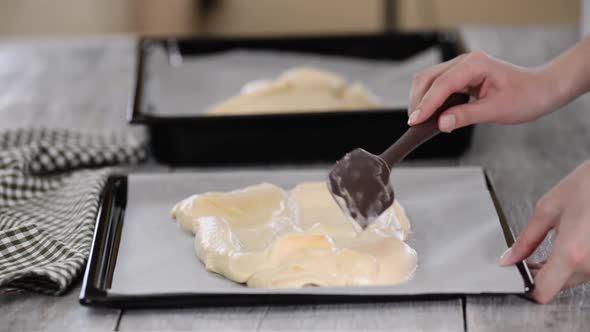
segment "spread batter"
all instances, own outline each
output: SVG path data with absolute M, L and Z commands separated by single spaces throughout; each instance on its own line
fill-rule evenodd
M 242 89 L 241 93 L 209 109 L 206 113 L 216 115 L 255 114 L 285 112 L 332 111 L 373 109 L 382 106 L 376 97 L 367 90 L 359 83 L 348 84 L 342 77 L 333 73 L 312 68 L 296 68 L 287 71 L 274 80 L 262 80 L 249 83 Z
M 403 208 L 397 201 L 373 223 L 363 231 L 355 222 L 342 212 L 331 196 L 324 182 L 306 182 L 298 185 L 288 192 L 272 184 L 264 183 L 229 192 L 213 192 L 192 196 L 176 204 L 172 211 L 172 215 L 182 228 L 194 234 L 196 254 L 209 271 L 216 272 L 238 283 L 246 283 L 248 287 L 269 288 L 295 288 L 307 286 L 345 286 L 395 284 L 410 280 L 417 266 L 417 252 L 404 242 L 410 230 L 410 225 Z

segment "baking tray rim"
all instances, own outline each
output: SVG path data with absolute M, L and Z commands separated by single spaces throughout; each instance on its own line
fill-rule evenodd
M 111 293 L 106 290 L 110 284 L 117 258 L 121 231 L 124 220 L 127 197 L 127 174 L 112 174 L 108 178 L 101 194 L 92 243 L 79 297 L 80 304 L 93 307 L 136 308 L 192 306 L 264 305 L 315 304 L 394 301 L 437 300 L 460 298 L 467 296 L 484 296 L 519 295 L 525 297 L 534 290 L 534 281 L 530 271 L 524 260 L 516 264 L 523 281 L 523 293 L 429 293 L 410 295 L 367 295 L 351 294 L 327 295 L 287 293 L 273 294 L 203 293 L 193 292 L 154 294 L 134 294 L 134 295 Z M 509 248 L 514 242 L 514 236 L 498 199 L 495 188 L 488 171 L 482 168 L 487 187 L 495 207 L 505 240 Z
M 144 90 L 145 50 L 147 45 L 157 42 L 166 42 L 172 40 L 183 41 L 230 42 L 255 40 L 260 41 L 293 40 L 317 40 L 332 39 L 384 37 L 389 36 L 409 36 L 423 37 L 428 35 L 436 37 L 440 43 L 453 42 L 454 54 L 458 55 L 467 52 L 460 31 L 451 29 L 446 31 L 431 30 L 427 31 L 401 32 L 369 33 L 357 33 L 347 34 L 341 33 L 317 35 L 263 36 L 221 37 L 204 36 L 196 38 L 186 37 L 158 37 L 140 36 L 136 44 L 136 58 L 135 75 L 132 84 L 130 97 L 127 109 L 127 119 L 129 124 L 169 124 L 202 121 L 216 121 L 267 120 L 286 120 L 294 118 L 314 118 L 318 116 L 336 117 L 346 114 L 356 116 L 392 112 L 407 112 L 405 108 L 394 107 L 390 108 L 386 107 L 367 110 L 362 109 L 349 111 L 313 111 L 281 113 L 232 115 L 214 115 L 210 116 L 198 115 L 173 115 L 169 116 L 146 113 L 143 109 L 142 104 Z

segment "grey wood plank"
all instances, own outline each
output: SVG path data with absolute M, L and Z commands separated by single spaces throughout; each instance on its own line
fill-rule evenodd
M 588 312 L 590 306 L 587 295 L 574 292 L 570 295 L 563 295 L 555 301 L 546 305 L 539 305 L 518 297 L 514 296 L 483 298 L 467 298 L 467 326 L 469 331 L 588 331 L 589 324 Z
M 221 308 L 203 308 L 168 311 L 159 310 L 125 311 L 119 326 L 119 331 L 145 330 L 186 330 L 221 331 L 348 331 L 462 331 L 463 323 L 460 299 L 445 301 L 429 301 L 328 305 L 270 306 Z
M 559 54 L 579 39 L 579 32 L 577 26 L 573 25 L 565 25 L 520 27 L 516 28 L 510 27 L 488 26 L 465 26 L 460 29 L 467 48 L 473 50 L 482 50 L 493 56 L 497 57 L 520 66 L 533 66 L 540 65 Z
M 518 331 L 522 330 L 551 331 L 587 331 L 590 327 L 590 318 L 586 311 L 590 305 L 590 289 L 586 284 L 573 289 L 562 292 L 556 300 L 546 305 L 539 305 L 522 298 L 514 296 L 500 297 L 467 297 L 466 306 L 467 325 L 470 331 L 490 331 L 503 330 Z M 491 171 L 498 195 L 512 229 L 517 234 L 521 231 L 533 209 L 536 200 L 563 175 L 561 170 L 553 165 L 540 166 L 529 165 L 529 167 L 515 168 L 496 168 Z M 540 260 L 550 253 L 551 236 L 540 247 L 533 256 L 532 260 Z
M 0 40 L 0 125 L 0 129 L 23 127 L 53 127 L 83 130 L 101 130 L 130 131 L 125 120 L 125 112 L 130 89 L 134 63 L 133 50 L 133 37 L 123 37 L 76 40 Z M 120 310 L 94 310 L 80 306 L 77 299 L 80 289 L 76 287 L 63 296 L 55 297 L 26 293 L 0 295 L 0 330 L 56 330 L 65 331 L 94 330 L 109 331 L 115 329 L 120 314 Z
M 564 174 L 560 170 L 576 162 L 582 155 L 569 149 L 567 145 L 568 140 L 555 140 L 554 135 L 563 136 L 577 126 L 580 136 L 585 132 L 581 129 L 587 128 L 587 123 L 580 123 L 575 110 L 578 106 L 574 104 L 565 117 L 554 115 L 544 119 L 532 125 L 514 126 L 505 126 L 483 125 L 476 128 L 473 145 L 470 151 L 461 160 L 425 161 L 405 161 L 405 166 L 420 165 L 471 164 L 482 165 L 490 171 L 509 219 L 515 221 L 511 226 L 517 231 L 521 230 L 532 207 L 531 202 L 537 198 Z M 494 297 L 468 297 L 467 302 L 467 320 L 469 330 L 487 329 L 491 330 L 530 326 L 548 310 L 516 297 L 501 298 L 501 302 Z M 515 43 L 523 33 L 537 49 L 531 49 L 532 53 L 541 54 L 534 59 L 520 54 L 511 55 L 504 51 L 505 44 L 489 42 L 495 55 L 508 55 L 508 60 L 525 65 L 538 65 L 550 57 L 545 50 L 542 37 L 537 32 L 525 30 L 514 38 Z M 214 327 L 212 315 L 196 316 L 186 314 L 174 319 L 176 323 L 188 320 L 179 326 L 171 326 L 181 329 L 192 327 Z M 122 330 L 129 326 L 145 328 L 157 323 L 149 322 L 149 316 L 133 312 L 124 314 L 121 326 Z M 467 36 L 484 44 L 486 32 L 482 30 Z M 482 314 L 480 309 L 494 312 L 507 308 L 501 314 L 491 315 L 494 320 Z M 298 329 L 288 321 L 274 328 Z M 571 308 L 556 306 L 555 312 L 571 313 Z M 561 35 L 568 32 L 559 28 L 549 36 Z M 148 325 L 128 325 L 134 320 Z M 521 318 L 528 313 L 532 313 L 530 320 Z M 158 319 L 159 328 L 167 324 Z M 447 325 L 442 324 L 437 329 L 447 329 Z M 540 323 L 552 322 L 551 317 Z M 531 172 L 529 168 L 534 168 L 538 172 Z M 216 325 L 231 329 L 228 325 Z M 412 324 L 404 328 L 416 328 Z M 563 158 L 563 154 L 569 154 L 568 158 Z M 190 323 L 200 317 L 199 322 Z M 420 308 L 424 308 L 424 304 L 418 304 Z M 538 181 L 540 176 L 545 181 Z M 296 323 L 301 319 L 297 317 Z M 567 160 L 572 161 L 567 165 Z
M 78 301 L 79 288 L 74 288 L 65 295 L 57 297 L 34 294 L 24 292 L 0 295 L 0 331 L 114 331 L 118 320 L 119 311 L 106 309 L 92 309 L 81 306 Z
M 22 42 L 18 41 L 0 41 L 0 63 L 13 64 L 0 68 L 0 128 L 31 125 L 72 127 L 86 130 L 108 128 L 128 130 L 124 120 L 133 63 L 131 38 L 116 40 Z M 590 102 L 585 97 L 556 114 L 529 125 L 515 126 L 484 125 L 477 127 L 472 149 L 459 163 L 482 165 L 489 169 L 502 203 L 512 227 L 517 233 L 523 228 L 537 198 L 590 154 L 589 119 L 583 112 L 590 109 Z M 223 308 L 132 311 L 124 313 L 119 327 L 123 330 L 145 329 L 150 330 L 196 329 L 253 330 L 363 329 L 462 330 L 460 301 L 439 301 L 317 306 Z M 532 328 L 539 330 L 589 330 L 590 323 L 583 313 L 588 309 L 587 286 L 562 293 L 556 302 L 542 307 L 516 297 L 468 297 L 466 305 L 468 330 L 520 330 Z M 0 295 L 0 321 L 11 330 L 59 329 L 63 330 L 114 329 L 119 311 L 90 309 L 78 306 L 76 289 L 63 297 L 50 297 L 31 294 Z M 547 29 L 500 30 L 476 28 L 465 30 L 468 43 L 509 61 L 524 65 L 540 64 L 570 44 L 577 37 L 567 28 Z M 535 257 L 545 256 L 549 247 L 546 242 Z M 416 164 L 438 164 L 425 161 Z
M 512 228 L 518 233 L 526 223 L 537 200 L 564 176 L 579 164 L 590 156 L 590 120 L 586 114 L 590 101 L 588 96 L 584 96 L 556 112 L 528 124 L 506 126 L 489 124 L 476 126 L 472 146 L 469 152 L 460 160 L 460 164 L 481 164 L 489 170 Z M 481 49 L 502 59 L 525 66 L 535 66 L 547 61 L 575 43 L 578 37 L 575 27 L 558 26 L 544 29 L 492 29 L 478 28 L 466 29 L 464 35 L 468 46 L 474 49 Z M 541 253 L 547 246 L 540 247 Z
M 0 61 L 3 65 L 0 74 L 0 129 L 24 126 L 70 128 L 85 130 L 130 130 L 126 120 L 126 114 L 135 63 L 134 50 L 134 38 L 128 37 L 99 38 L 86 40 L 0 41 Z
M 590 326 L 590 319 L 583 308 L 588 308 L 590 301 L 590 292 L 588 286 L 583 285 L 570 290 L 562 292 L 556 300 L 547 305 L 539 305 L 515 296 L 503 297 L 468 297 L 466 304 L 467 325 L 470 331 L 491 331 L 499 329 L 516 331 L 523 330 L 552 331 L 556 330 L 587 331 Z M 535 165 L 532 163 L 527 166 L 507 168 L 492 167 L 491 173 L 500 200 L 512 229 L 517 234 L 521 231 L 528 219 L 534 207 L 536 200 L 563 176 L 567 173 L 570 165 L 563 166 L 576 161 L 566 161 L 561 163 Z M 550 249 L 551 237 L 548 237 L 531 258 L 538 261 L 549 255 Z
M 468 154 L 459 160 L 461 164 L 480 164 L 488 169 L 495 185 L 498 196 L 513 232 L 518 235 L 525 225 L 539 198 L 574 168 L 590 156 L 590 120 L 587 113 L 590 108 L 589 96 L 584 96 L 557 112 L 529 124 L 512 126 L 484 125 L 477 126 L 472 147 Z M 585 314 L 590 300 L 588 287 L 584 285 L 562 292 L 554 302 L 543 306 L 516 296 L 496 297 L 467 297 L 466 304 L 467 328 L 471 331 L 495 331 L 499 330 L 520 331 L 526 330 L 545 331 L 586 331 L 590 329 L 590 317 Z M 497 57 L 520 65 L 531 66 L 542 64 L 576 42 L 578 33 L 574 27 L 554 27 L 545 29 L 491 29 L 479 28 L 465 29 L 465 40 L 475 49 L 481 49 Z M 551 236 L 533 254 L 532 260 L 540 260 L 550 253 Z

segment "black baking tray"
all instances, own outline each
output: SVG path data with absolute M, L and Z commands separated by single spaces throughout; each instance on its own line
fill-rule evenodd
M 82 305 L 94 307 L 133 308 L 201 306 L 278 305 L 363 302 L 421 300 L 463 298 L 465 294 L 386 295 L 331 295 L 287 294 L 215 294 L 181 293 L 159 294 L 125 295 L 109 292 L 110 287 L 116 263 L 125 213 L 127 198 L 127 175 L 111 175 L 108 179 L 102 193 L 96 220 L 96 227 L 82 285 L 79 300 Z M 503 212 L 488 174 L 484 172 L 487 186 L 496 209 L 507 245 L 511 246 L 514 242 L 514 237 Z M 516 264 L 523 279 L 523 295 L 529 294 L 535 287 L 528 266 L 521 262 Z M 485 292 L 480 294 L 470 294 L 470 296 L 487 295 Z M 500 292 L 492 295 L 501 295 Z
M 143 102 L 146 59 L 154 49 L 153 45 L 161 45 L 171 58 L 178 52 L 184 57 L 203 55 L 235 49 L 288 51 L 381 60 L 403 60 L 433 47 L 439 50 L 443 61 L 450 60 L 465 51 L 458 32 L 450 32 L 391 33 L 300 37 L 234 38 L 140 38 L 138 44 L 136 77 L 128 115 L 130 123 L 145 125 L 149 131 L 152 153 L 159 162 L 175 166 L 298 163 L 335 161 L 357 146 L 374 153 L 380 153 L 407 129 L 407 109 L 360 110 L 356 111 L 224 116 L 170 116 L 158 115 L 149 110 L 155 106 Z M 474 128 L 466 127 L 449 134 L 436 137 L 413 152 L 408 158 L 448 158 L 458 156 L 468 149 Z

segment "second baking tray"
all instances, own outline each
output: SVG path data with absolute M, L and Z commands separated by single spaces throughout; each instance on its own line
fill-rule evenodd
M 147 101 L 150 89 L 146 87 L 146 80 L 158 79 L 150 68 L 149 60 L 153 53 L 163 49 L 170 61 L 170 66 L 182 66 L 182 62 L 175 63 L 176 59 L 188 59 L 200 56 L 210 56 L 233 50 L 284 52 L 295 52 L 311 55 L 347 57 L 353 59 L 388 61 L 401 61 L 409 59 L 427 50 L 437 50 L 441 61 L 449 60 L 463 52 L 463 47 L 457 32 L 429 32 L 425 33 L 399 33 L 274 38 L 226 38 L 166 39 L 142 38 L 139 42 L 136 80 L 129 115 L 130 123 L 145 125 L 149 132 L 152 151 L 157 160 L 163 163 L 179 166 L 321 162 L 338 160 L 345 153 L 359 146 L 373 153 L 380 153 L 406 130 L 407 112 L 405 108 L 389 108 L 374 110 L 227 116 L 203 116 L 201 110 L 195 110 L 195 114 L 174 115 L 174 110 L 156 110 L 156 105 Z M 451 134 L 439 136 L 423 145 L 411 154 L 410 158 L 445 158 L 458 156 L 469 147 L 473 128 L 467 127 L 455 131 Z M 199 93 L 197 88 L 193 97 L 198 99 Z

